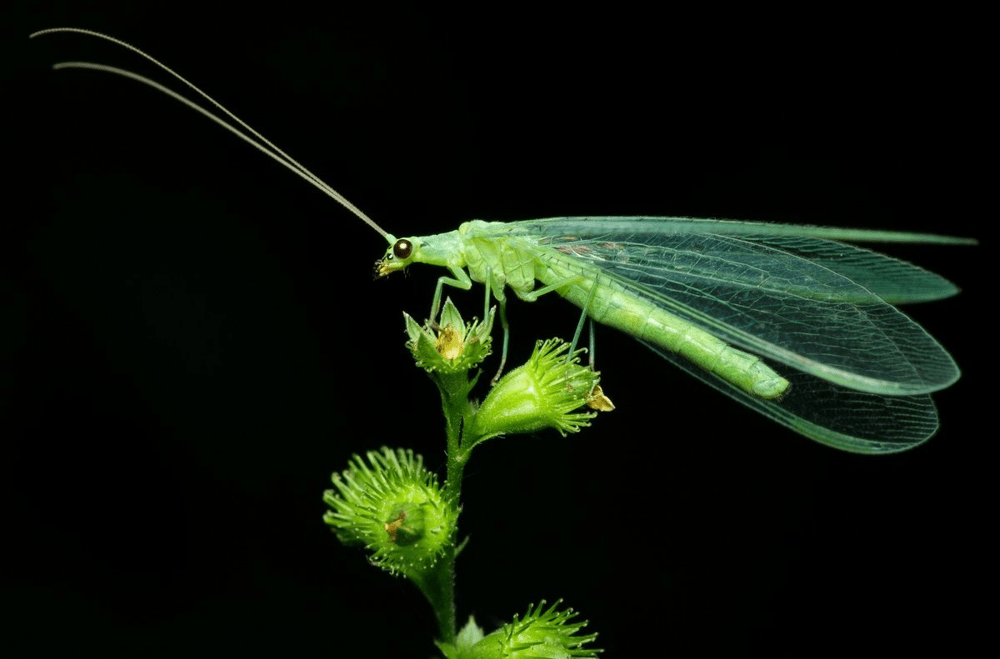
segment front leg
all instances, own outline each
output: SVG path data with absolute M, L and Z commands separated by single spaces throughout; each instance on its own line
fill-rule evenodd
M 434 296 L 432 302 L 432 307 L 429 320 L 431 327 L 435 325 L 437 316 L 440 309 L 443 287 L 447 285 L 466 291 L 471 289 L 472 285 L 472 281 L 468 274 L 464 269 L 454 266 L 447 266 L 454 277 L 440 277 L 437 283 Z M 489 291 L 487 286 L 487 301 L 488 299 Z
M 473 283 L 469 275 L 464 269 L 453 266 L 448 267 L 454 277 L 439 277 L 433 298 L 429 324 L 434 327 L 439 312 L 443 293 L 443 286 L 448 285 L 463 290 L 470 290 Z M 509 328 L 506 316 L 506 301 L 502 285 L 497 287 L 492 291 L 497 300 L 500 308 L 500 316 L 504 334 L 500 368 L 490 383 L 495 384 L 502 373 L 505 365 L 509 340 Z M 492 272 L 488 267 L 484 283 L 485 297 L 484 319 L 489 317 L 489 306 L 491 294 Z

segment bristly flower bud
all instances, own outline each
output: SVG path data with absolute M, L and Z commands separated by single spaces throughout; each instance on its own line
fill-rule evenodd
M 372 552 L 371 562 L 394 574 L 401 573 L 411 578 L 419 578 L 435 565 L 452 537 L 457 520 L 457 512 L 445 502 L 435 475 L 422 466 L 422 457 L 407 449 L 391 450 L 383 446 L 380 452 L 367 452 L 368 464 L 356 454 L 342 474 L 333 473 L 332 479 L 336 490 L 326 490 L 323 500 L 334 509 L 324 514 L 324 521 L 333 528 L 341 542 L 348 545 L 362 545 Z
M 526 364 L 506 374 L 492 389 L 479 408 L 473 420 L 469 435 L 478 441 L 501 434 L 530 433 L 546 428 L 554 428 L 564 436 L 590 425 L 589 421 L 597 412 L 572 412 L 593 400 L 593 393 L 599 381 L 599 374 L 589 368 L 579 365 L 578 351 L 569 360 L 565 356 L 569 345 L 558 339 L 537 342 L 531 358 Z
M 404 313 L 407 331 L 410 340 L 407 344 L 417 361 L 417 365 L 429 372 L 435 371 L 446 374 L 466 372 L 479 364 L 490 354 L 491 333 L 495 312 L 495 306 L 484 321 L 476 321 L 466 324 L 449 298 L 445 302 L 436 327 L 421 327 L 412 317 Z
M 454 653 L 461 659 L 533 659 L 537 658 L 564 659 L 594 659 L 602 650 L 582 647 L 596 640 L 597 634 L 577 635 L 587 622 L 575 622 L 576 613 L 571 609 L 556 611 L 561 603 L 560 599 L 548 609 L 544 609 L 545 601 L 540 602 L 533 610 L 531 605 L 522 620 L 515 615 L 514 620 L 488 635 L 467 650 Z

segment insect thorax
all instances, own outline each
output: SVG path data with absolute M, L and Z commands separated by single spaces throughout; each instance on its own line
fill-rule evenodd
M 470 277 L 477 283 L 485 283 L 489 276 L 490 284 L 494 291 L 501 290 L 505 286 L 509 287 L 520 297 L 534 289 L 536 276 L 535 269 L 537 256 L 526 241 L 509 233 L 511 225 L 507 223 L 474 220 L 462 224 L 458 230 L 465 261 Z

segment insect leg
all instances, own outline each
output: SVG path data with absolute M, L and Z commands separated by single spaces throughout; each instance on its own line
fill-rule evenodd
M 503 330 L 503 342 L 500 365 L 497 372 L 491 380 L 491 386 L 497 382 L 503 372 L 507 358 L 509 342 L 509 326 L 506 315 L 506 299 L 504 289 L 502 285 L 496 287 L 493 291 L 494 296 L 497 300 L 499 307 L 501 323 Z M 488 317 L 491 291 L 492 278 L 492 269 L 487 266 L 484 286 L 486 295 L 485 296 L 484 318 Z
M 462 269 L 454 266 L 448 266 L 454 277 L 441 277 L 438 279 L 433 299 L 429 322 L 433 326 L 436 322 L 437 315 L 440 309 L 442 295 L 444 285 L 452 286 L 461 290 L 470 290 L 472 286 L 472 281 L 468 274 Z
M 585 279 L 583 274 L 568 277 L 534 290 L 524 291 L 516 288 L 514 289 L 520 299 L 530 302 L 537 300 L 542 295 L 565 288 L 572 284 L 579 282 Z M 504 332 L 504 340 L 502 352 L 500 369 L 491 381 L 491 384 L 496 382 L 502 373 L 506 361 L 509 338 L 509 327 L 506 316 L 505 297 L 502 286 L 497 286 L 494 295 L 499 304 L 501 322 Z M 571 355 L 581 332 L 583 320 L 586 316 L 585 308 L 570 351 Z M 592 284 L 588 305 L 595 295 L 597 286 Z M 492 270 L 487 268 L 487 281 L 492 280 Z
M 596 293 L 597 286 L 595 283 L 591 288 L 586 304 L 583 306 L 581 315 L 577 325 L 575 331 L 567 356 L 568 362 L 572 357 L 583 329 L 584 323 L 588 316 L 588 311 Z M 590 344 L 591 342 L 590 364 L 593 368 L 593 349 L 594 337 L 593 324 L 591 321 L 590 328 Z
M 595 348 L 595 322 L 591 319 L 588 324 L 589 334 L 589 365 L 591 370 L 595 370 L 596 355 Z
M 509 341 L 509 327 L 506 315 L 506 305 L 505 300 L 498 299 L 501 323 L 503 330 L 503 342 L 500 365 L 497 372 L 491 380 L 491 386 L 497 382 L 503 372 L 507 356 Z
M 541 296 L 576 283 L 585 279 L 584 275 L 580 274 L 564 278 L 556 282 L 534 290 L 521 293 L 519 291 L 518 296 L 525 301 L 532 302 L 536 300 Z M 593 295 L 593 288 L 591 292 Z

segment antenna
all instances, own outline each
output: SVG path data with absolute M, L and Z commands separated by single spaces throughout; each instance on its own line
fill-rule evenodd
M 392 242 L 388 233 L 346 198 L 251 127 L 202 90 L 174 71 L 151 56 L 127 43 L 105 34 L 78 28 L 51 28 L 32 33 L 29 38 L 58 33 L 76 33 L 105 40 L 133 52 L 162 69 L 212 104 L 234 123 L 228 121 L 158 82 L 130 71 L 107 65 L 87 62 L 61 62 L 53 65 L 53 69 L 86 69 L 115 74 L 145 84 L 195 110 L 224 128 L 298 175 L 336 201 L 377 231 L 382 236 Z

